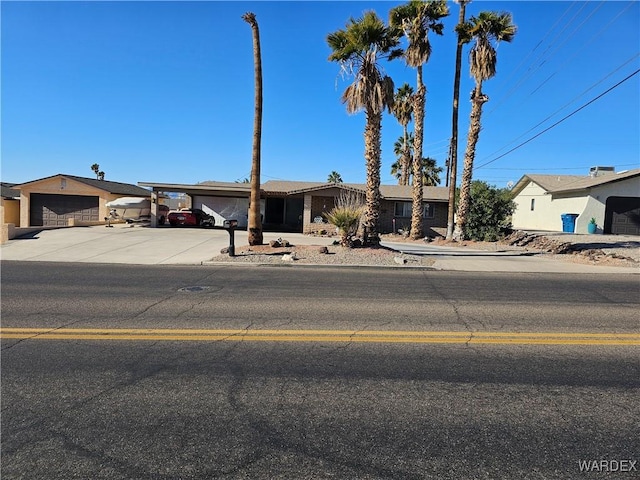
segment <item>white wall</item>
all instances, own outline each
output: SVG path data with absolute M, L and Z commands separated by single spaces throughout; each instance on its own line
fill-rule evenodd
M 516 206 L 516 210 L 513 215 L 512 221 L 514 229 L 534 230 L 557 231 L 562 232 L 562 222 L 561 215 L 567 213 L 572 213 L 581 214 L 583 211 L 587 202 L 587 197 L 582 197 L 554 198 L 538 185 L 533 182 L 529 182 L 514 199 Z M 531 200 L 535 200 L 534 211 L 531 210 Z

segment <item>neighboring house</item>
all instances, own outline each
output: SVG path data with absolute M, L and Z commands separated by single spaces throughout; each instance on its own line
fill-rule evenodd
M 0 186 L 1 190 L 0 210 L 2 219 L 1 220 L 1 224 L 13 224 L 16 226 L 20 226 L 20 191 L 14 188 L 15 184 L 11 183 L 1 182 Z
M 148 197 L 152 195 L 150 191 L 135 185 L 63 174 L 52 176 L 12 186 L 20 192 L 20 225 L 24 227 L 31 226 L 61 226 L 73 224 L 94 224 L 102 222 L 108 214 L 106 203 L 119 197 L 127 196 Z
M 344 192 L 365 196 L 366 185 L 359 184 L 283 181 L 275 181 L 271 180 L 261 185 L 261 210 L 264 229 L 309 233 L 333 229 L 322 216 L 335 206 L 336 199 Z M 237 219 L 240 227 L 246 227 L 250 192 L 250 184 L 219 182 L 204 182 L 194 185 L 183 185 L 140 182 L 139 185 L 151 188 L 154 196 L 169 192 L 181 192 L 189 195 L 193 208 L 201 208 L 216 218 L 216 224 L 220 225 L 225 219 Z M 379 221 L 379 232 L 384 233 L 410 228 L 412 199 L 411 186 L 381 185 L 381 215 Z M 423 191 L 425 236 L 443 235 L 446 231 L 448 202 L 448 187 L 424 187 Z
M 576 214 L 575 233 L 586 233 L 591 218 L 595 218 L 600 233 L 640 235 L 640 169 L 629 170 L 616 173 L 612 167 L 592 167 L 589 175 L 582 176 L 568 175 L 524 175 L 512 189 L 512 194 L 517 207 L 513 215 L 513 227 L 517 229 L 530 230 L 563 231 L 562 214 Z

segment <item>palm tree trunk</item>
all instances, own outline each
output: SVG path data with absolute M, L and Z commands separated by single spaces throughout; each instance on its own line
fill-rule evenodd
M 253 13 L 247 13 L 242 18 L 251 25 L 253 40 L 253 46 L 254 66 L 255 74 L 254 78 L 255 82 L 254 89 L 255 96 L 254 117 L 254 124 L 251 177 L 250 179 L 251 187 L 248 221 L 248 241 L 249 245 L 263 245 L 263 239 L 262 225 L 260 213 L 261 200 L 260 195 L 261 146 L 262 114 L 262 78 L 261 55 L 259 32 L 258 23 Z
M 449 198 L 447 228 L 446 237 L 449 241 L 453 238 L 455 205 L 455 199 L 457 175 L 457 158 L 458 136 L 458 112 L 462 53 L 463 45 L 458 36 L 458 42 L 456 52 L 456 65 L 454 81 L 452 124 L 452 133 L 449 165 L 450 171 L 448 172 Z M 465 20 L 465 12 L 467 0 L 460 0 L 459 25 L 463 24 Z
M 366 123 L 364 136 L 365 142 L 365 156 L 367 176 L 366 183 L 365 213 L 364 218 L 364 244 L 375 245 L 379 244 L 378 225 L 380 209 L 380 173 L 381 163 L 380 159 L 381 149 L 381 128 L 382 114 L 368 110 L 366 116 Z
M 422 152 L 426 88 L 422 81 L 422 66 L 417 66 L 417 91 L 414 97 L 414 103 L 413 107 L 415 120 L 414 141 L 413 173 L 412 186 L 412 213 L 410 235 L 411 239 L 420 239 L 423 235 L 423 208 L 422 203 L 423 195 L 422 172 Z
M 403 125 L 404 132 L 404 140 L 402 164 L 402 169 L 401 176 L 399 184 L 405 186 L 409 185 L 409 169 L 411 166 L 411 161 L 408 131 L 407 124 Z
M 465 236 L 464 232 L 470 207 L 470 193 L 475 152 L 481 128 L 481 117 L 483 104 L 488 101 L 488 97 L 482 93 L 482 82 L 477 82 L 476 87 L 472 94 L 472 108 L 470 118 L 470 125 L 469 129 L 460 190 L 460 197 L 457 212 L 456 226 L 453 235 L 453 239 L 457 241 L 464 240 Z

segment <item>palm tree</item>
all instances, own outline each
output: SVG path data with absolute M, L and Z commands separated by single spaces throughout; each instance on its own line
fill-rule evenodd
M 429 31 L 442 35 L 444 24 L 439 20 L 448 15 L 449 11 L 446 0 L 432 0 L 424 2 L 420 0 L 410 0 L 407 4 L 396 7 L 390 11 L 390 25 L 397 29 L 401 29 L 408 41 L 408 45 L 404 53 L 406 63 L 417 70 L 417 90 L 413 98 L 413 112 L 415 121 L 414 136 L 412 201 L 413 200 L 410 237 L 414 239 L 422 237 L 423 230 L 422 223 L 423 208 L 422 177 L 421 172 L 423 135 L 426 95 L 426 88 L 423 82 L 423 66 L 429 59 L 431 52 L 431 47 L 428 36 Z
M 254 94 L 255 101 L 254 112 L 254 123 L 251 176 L 250 182 L 251 186 L 250 201 L 248 219 L 248 241 L 249 245 L 259 245 L 263 244 L 263 238 L 262 225 L 260 213 L 260 177 L 262 114 L 262 75 L 260 41 L 258 24 L 255 15 L 250 12 L 246 12 L 241 18 L 251 26 L 252 31 L 253 45 L 254 69 L 255 73 Z
M 443 169 L 436 166 L 436 160 L 430 157 L 423 157 L 421 161 L 422 182 L 423 186 L 437 186 L 440 182 L 440 175 Z M 395 176 L 397 179 L 401 179 L 403 165 L 400 159 L 391 165 L 391 175 Z M 409 180 L 411 180 L 414 172 L 409 172 Z M 398 146 L 399 142 L 398 140 L 395 145 Z M 398 185 L 401 185 L 400 181 Z
M 413 152 L 413 144 L 414 140 L 413 133 L 409 132 L 407 134 L 399 137 L 394 144 L 394 153 L 398 159 L 391 167 L 391 174 L 398 179 L 398 185 L 409 185 L 412 174 L 411 163 Z
M 513 39 L 517 28 L 512 22 L 512 17 L 510 13 L 482 12 L 476 17 L 471 17 L 469 21 L 458 27 L 460 39 L 466 43 L 476 41 L 470 52 L 470 72 L 475 81 L 475 87 L 471 94 L 472 107 L 470 117 L 470 123 L 465 154 L 457 216 L 453 239 L 458 240 L 464 240 L 464 231 L 470 206 L 470 191 L 475 153 L 481 127 L 481 117 L 483 104 L 490 100 L 482 91 L 483 81 L 491 78 L 496 75 L 497 54 L 492 42 L 497 43 L 503 41 L 509 42 Z
M 464 43 L 461 38 L 459 32 L 457 32 L 458 38 L 456 52 L 456 63 L 454 79 L 452 121 L 452 133 L 447 175 L 447 184 L 449 188 L 449 195 L 448 214 L 446 238 L 450 241 L 453 237 L 456 191 L 457 172 L 458 126 L 458 116 L 459 99 L 460 81 L 462 57 L 462 50 Z M 458 26 L 465 24 L 465 16 L 466 4 L 472 0 L 455 0 L 460 6 Z
M 329 34 L 326 41 L 332 50 L 329 60 L 339 62 L 341 66 L 341 71 L 354 76 L 354 80 L 343 93 L 341 99 L 346 106 L 347 112 L 351 114 L 364 110 L 366 117 L 364 137 L 365 142 L 366 182 L 366 193 L 365 212 L 363 225 L 365 232 L 364 239 L 366 244 L 379 244 L 378 225 L 380 210 L 381 124 L 383 111 L 392 109 L 394 100 L 394 85 L 392 79 L 381 72 L 378 61 L 383 58 L 391 59 L 399 55 L 399 50 L 395 49 L 399 42 L 398 35 L 386 26 L 373 10 L 364 13 L 362 18 L 349 20 L 345 28 Z
M 334 171 L 333 171 L 328 175 L 327 182 L 330 183 L 343 183 L 341 176 L 338 172 Z
M 91 170 L 96 174 L 96 178 L 99 179 L 100 168 L 99 164 L 95 163 L 91 165 Z
M 437 167 L 436 160 L 430 157 L 422 157 L 422 182 L 423 186 L 436 186 L 440 184 L 440 175 L 443 171 L 442 167 Z
M 400 185 L 408 185 L 409 173 L 409 169 L 411 162 L 411 157 L 409 149 L 409 138 L 408 125 L 412 118 L 413 88 L 405 82 L 397 91 L 394 98 L 394 105 L 392 112 L 403 128 L 403 149 L 401 162 L 402 166 L 399 171 L 400 175 L 398 178 Z M 394 147 L 394 152 L 397 154 Z

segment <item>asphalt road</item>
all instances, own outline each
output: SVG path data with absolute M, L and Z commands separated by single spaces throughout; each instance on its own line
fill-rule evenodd
M 252 341 L 114 340 L 105 332 L 126 329 L 240 330 L 469 332 L 469 340 L 474 334 L 530 332 L 549 339 L 551 334 L 638 334 L 639 285 L 636 276 L 466 273 L 407 270 L 204 266 L 197 267 L 96 265 L 2 262 L 2 479 L 350 478 L 587 478 L 601 474 L 580 472 L 580 461 L 598 461 L 598 467 L 617 468 L 616 478 L 638 478 L 640 443 L 640 363 L 637 345 L 594 344 L 414 343 L 339 341 Z M 44 328 L 79 332 L 76 339 L 5 338 L 5 328 Z M 88 339 L 81 329 L 102 329 L 104 339 Z

